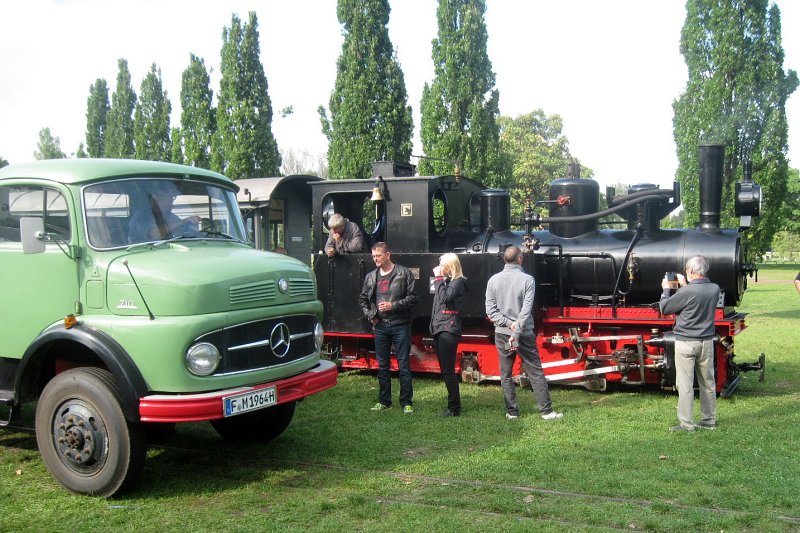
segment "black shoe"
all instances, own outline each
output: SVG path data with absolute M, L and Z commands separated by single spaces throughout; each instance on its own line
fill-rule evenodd
M 454 411 L 450 409 L 447 409 L 441 413 L 441 416 L 446 417 L 456 417 L 460 416 L 460 411 Z

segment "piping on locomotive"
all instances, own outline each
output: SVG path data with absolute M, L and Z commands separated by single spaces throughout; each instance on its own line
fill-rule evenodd
M 327 220 L 334 211 L 361 225 L 371 243 L 386 241 L 391 247 L 393 260 L 413 270 L 420 302 L 412 310 L 412 372 L 441 372 L 428 329 L 432 299 L 432 271 L 442 253 L 457 253 L 471 289 L 461 314 L 464 330 L 458 349 L 456 368 L 464 382 L 500 381 L 492 324 L 486 319 L 483 295 L 488 278 L 503 268 L 502 252 L 512 244 L 525 251 L 523 267 L 536 278 L 535 316 L 537 343 L 546 378 L 551 382 L 602 391 L 611 383 L 675 390 L 673 316 L 661 315 L 658 306 L 664 272 L 681 271 L 687 259 L 700 253 L 710 261 L 709 277 L 723 289 L 715 319 L 715 360 L 716 392 L 725 397 L 737 387 L 743 371 L 756 370 L 763 381 L 765 360 L 762 353 L 757 362 L 738 363 L 734 351 L 734 339 L 745 327 L 745 314 L 735 311 L 756 268 L 746 260 L 743 233 L 760 210 L 760 189 L 746 171 L 744 180 L 736 185 L 735 214 L 741 218 L 739 228 L 720 228 L 724 146 L 700 146 L 700 226 L 695 229 L 661 229 L 660 221 L 680 205 L 680 188 L 661 189 L 647 183 L 631 187 L 626 195 L 607 196 L 608 209 L 599 211 L 599 187 L 594 180 L 569 177 L 550 184 L 547 217 L 536 216 L 528 204 L 522 230 L 512 230 L 509 192 L 485 188 L 477 181 L 457 175 L 415 177 L 413 165 L 383 161 L 373 166 L 374 180 L 323 180 L 305 175 L 240 181 L 240 204 L 259 247 L 284 248 L 289 254 L 312 263 L 324 307 L 325 351 L 345 369 L 378 369 L 371 326 L 362 316 L 357 300 L 366 273 L 375 268 L 369 252 L 328 257 L 321 252 L 328 235 Z M 599 219 L 616 212 L 628 226 L 624 229 L 599 229 Z M 518 360 L 513 375 L 525 380 Z M 253 192 L 266 185 L 268 191 L 260 196 Z M 309 216 L 312 222 L 310 243 L 307 232 Z

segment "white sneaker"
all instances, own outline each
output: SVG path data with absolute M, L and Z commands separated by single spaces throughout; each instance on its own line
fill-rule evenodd
M 563 418 L 563 413 L 560 413 L 553 411 L 547 414 L 543 415 L 542 414 L 542 419 L 547 420 L 557 420 Z
M 518 415 L 510 414 L 511 413 L 506 413 L 506 418 L 509 420 L 513 420 L 518 419 Z

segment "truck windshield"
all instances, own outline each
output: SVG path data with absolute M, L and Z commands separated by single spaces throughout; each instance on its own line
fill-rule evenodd
M 228 189 L 200 181 L 177 180 L 164 178 L 129 178 L 86 186 L 83 190 L 83 208 L 88 242 L 95 249 L 106 249 L 129 246 L 133 244 L 159 241 L 176 238 L 228 239 L 243 240 L 245 235 L 234 192 Z

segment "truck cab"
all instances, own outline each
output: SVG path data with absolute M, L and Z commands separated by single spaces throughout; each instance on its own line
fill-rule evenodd
M 38 446 L 47 467 L 59 483 L 73 493 L 110 496 L 130 485 L 141 472 L 146 452 L 146 430 L 182 422 L 209 421 L 224 438 L 273 440 L 289 425 L 298 400 L 336 385 L 336 365 L 320 359 L 322 306 L 317 299 L 316 281 L 308 265 L 285 255 L 256 250 L 248 240 L 236 199 L 237 185 L 220 174 L 192 167 L 145 161 L 77 159 L 43 161 L 0 169 L 0 278 L 4 286 L 0 307 L 0 403 L 5 405 L 4 425 L 14 420 L 24 402 L 37 402 L 35 423 Z

